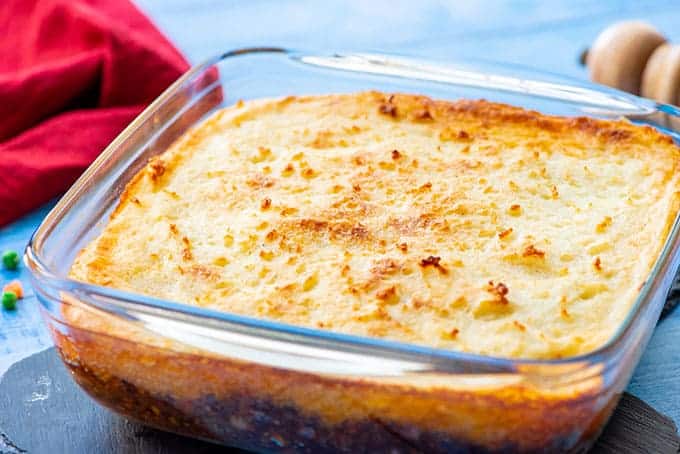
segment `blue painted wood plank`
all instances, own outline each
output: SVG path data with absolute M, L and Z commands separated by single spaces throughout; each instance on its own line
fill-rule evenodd
M 191 2 L 180 0 L 137 0 L 140 7 L 153 17 L 165 32 L 192 61 L 196 62 L 225 50 L 238 47 L 266 44 L 309 49 L 366 49 L 416 53 L 444 58 L 467 56 L 525 64 L 554 72 L 583 77 L 587 75 L 577 62 L 577 56 L 605 26 L 617 20 L 636 18 L 652 21 L 672 38 L 680 39 L 680 29 L 677 25 L 680 14 L 680 3 L 656 0 L 594 2 L 586 0 L 518 1 L 496 0 L 480 2 L 472 0 L 449 2 L 426 0 L 415 2 L 408 0 L 343 1 L 335 0 L 320 2 L 312 0 L 285 1 L 265 0 L 245 2 L 202 0 Z
M 657 410 L 669 416 L 680 426 L 680 345 L 677 340 L 680 339 L 680 308 L 676 308 L 676 310 L 659 323 L 641 360 L 628 387 L 628 391 L 645 401 Z
M 15 271 L 0 269 L 0 284 L 16 279 L 21 280 L 25 293 L 24 298 L 18 302 L 18 308 L 14 311 L 8 311 L 0 310 L 0 375 L 2 375 L 10 365 L 26 356 L 53 345 L 39 311 L 39 304 L 29 283 L 28 273 L 23 264 Z M 13 250 L 23 253 L 32 233 L 54 204 L 50 203 L 27 216 L 4 228 L 0 229 L 0 251 Z

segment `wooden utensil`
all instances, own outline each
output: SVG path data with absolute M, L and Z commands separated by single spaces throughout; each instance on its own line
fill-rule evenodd
M 624 21 L 613 24 L 602 31 L 593 44 L 582 56 L 582 62 L 587 65 L 592 80 L 596 82 L 664 103 L 680 105 L 680 44 L 675 45 L 668 42 L 664 36 L 650 24 L 640 21 Z

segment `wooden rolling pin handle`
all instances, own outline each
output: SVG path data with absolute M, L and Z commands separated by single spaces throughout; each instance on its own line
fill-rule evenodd
M 625 21 L 611 25 L 601 32 L 591 47 L 581 52 L 579 62 L 588 67 L 591 79 L 596 82 L 656 100 L 663 103 L 680 104 L 680 46 L 667 43 L 665 37 L 649 24 L 639 21 Z
M 586 62 L 590 72 L 591 79 L 596 82 L 636 94 L 640 94 L 643 71 L 653 52 L 662 44 L 666 42 L 665 37 L 649 24 L 639 21 L 624 21 L 612 25 L 603 30 L 588 51 L 586 58 Z
M 673 45 L 669 43 L 665 43 L 658 47 L 650 57 L 647 63 L 642 76 L 641 95 L 659 102 L 669 104 L 680 105 L 680 45 Z

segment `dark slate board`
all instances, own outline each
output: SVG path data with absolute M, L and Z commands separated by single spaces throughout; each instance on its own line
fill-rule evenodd
M 77 386 L 52 347 L 14 364 L 0 380 L 0 453 L 62 454 L 73 453 L 179 454 L 187 452 L 205 454 L 242 451 L 230 449 L 149 428 L 121 417 L 96 404 Z
M 16 454 L 25 452 L 38 454 L 85 453 L 176 454 L 188 452 L 204 454 L 240 451 L 151 429 L 118 416 L 95 404 L 73 381 L 53 348 L 34 355 L 12 366 L 0 381 L 0 453 Z M 659 413 L 634 396 L 625 393 L 613 417 L 593 451 L 597 453 L 671 453 L 679 453 L 680 443 L 675 425 L 671 419 Z
M 680 271 L 675 277 L 674 281 L 668 294 L 666 301 L 662 310 L 661 319 L 667 315 L 677 306 L 680 301 Z

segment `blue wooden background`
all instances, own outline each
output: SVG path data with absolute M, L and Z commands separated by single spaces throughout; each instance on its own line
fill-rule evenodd
M 237 1 L 217 0 L 137 0 L 138 5 L 148 14 L 188 58 L 193 63 L 230 48 L 257 45 L 276 45 L 307 49 L 380 50 L 403 52 L 441 59 L 479 58 L 520 64 L 584 79 L 588 74 L 578 63 L 578 55 L 595 37 L 602 28 L 615 21 L 634 18 L 647 20 L 664 32 L 669 38 L 680 42 L 680 1 L 670 0 L 591 1 L 587 0 L 497 0 L 483 1 L 467 0 L 446 2 L 431 0 L 282 1 L 274 0 Z M 629 387 L 629 391 L 680 423 L 680 308 L 660 323 Z M 0 283 L 19 277 L 25 285 L 27 295 L 16 312 L 0 312 L 0 376 L 13 362 L 52 345 L 39 315 L 38 304 L 28 284 L 26 272 L 22 269 L 16 272 L 0 271 Z M 50 208 L 49 204 L 0 231 L 0 250 L 10 249 L 23 250 L 32 232 Z

